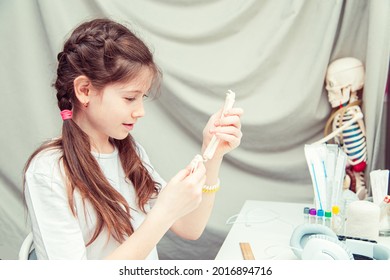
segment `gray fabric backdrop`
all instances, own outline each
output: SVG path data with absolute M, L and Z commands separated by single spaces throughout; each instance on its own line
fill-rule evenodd
M 189 162 L 200 149 L 202 129 L 210 115 L 222 106 L 227 89 L 231 89 L 237 93 L 236 104 L 244 109 L 242 146 L 226 157 L 221 174 L 222 189 L 218 194 L 215 209 L 209 224 L 210 229 L 221 231 L 221 238 L 230 229 L 224 222 L 239 211 L 245 200 L 253 199 L 312 203 L 313 192 L 303 151 L 304 144 L 313 142 L 321 138 L 323 129 L 331 109 L 323 86 L 327 65 L 334 59 L 351 55 L 359 59 L 366 65 L 366 80 L 363 96 L 363 110 L 367 129 L 368 171 L 383 168 L 384 139 L 383 103 L 386 77 L 388 72 L 390 37 L 390 1 L 384 0 L 247 0 L 243 1 L 229 0 L 162 0 L 158 1 L 144 0 L 85 1 L 73 0 L 0 0 L 0 91 L 1 97 L 0 124 L 0 258 L 11 259 L 16 258 L 19 247 L 29 229 L 21 197 L 22 168 L 28 156 L 43 141 L 60 133 L 61 123 L 54 90 L 50 86 L 55 77 L 56 57 L 67 35 L 80 22 L 100 16 L 109 17 L 129 26 L 151 47 L 164 74 L 164 82 L 160 99 L 147 103 L 147 114 L 134 131 L 134 135 L 147 150 L 152 161 L 163 177 L 168 179 Z M 199 253 L 195 258 L 207 258 L 211 255 Z

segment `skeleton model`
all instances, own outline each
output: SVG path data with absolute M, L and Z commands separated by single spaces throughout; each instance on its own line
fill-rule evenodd
M 361 103 L 358 96 L 358 91 L 362 89 L 364 84 L 364 76 L 365 76 L 363 64 L 357 59 L 351 57 L 347 57 L 333 61 L 329 66 L 327 70 L 326 81 L 326 89 L 328 92 L 328 99 L 333 109 L 333 112 L 327 122 L 324 133 L 327 136 L 324 142 L 332 138 L 344 151 L 347 155 L 347 161 L 346 178 L 344 184 L 344 188 L 348 188 L 356 193 L 359 199 L 366 199 L 367 193 L 365 184 L 364 171 L 366 167 L 367 156 L 366 149 L 366 137 L 362 111 L 360 107 Z

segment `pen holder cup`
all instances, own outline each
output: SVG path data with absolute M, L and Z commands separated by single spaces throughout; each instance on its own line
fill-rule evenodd
M 386 206 L 381 209 L 380 217 L 379 230 L 379 236 L 390 236 L 390 204 L 387 204 Z

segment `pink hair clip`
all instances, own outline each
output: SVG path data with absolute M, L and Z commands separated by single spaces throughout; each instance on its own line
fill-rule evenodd
M 60 113 L 62 118 L 64 121 L 68 119 L 71 119 L 72 117 L 72 111 L 70 110 L 62 110 Z

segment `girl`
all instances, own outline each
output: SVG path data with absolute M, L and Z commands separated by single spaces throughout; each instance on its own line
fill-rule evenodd
M 63 120 L 62 137 L 43 144 L 27 161 L 24 177 L 25 197 L 32 225 L 36 254 L 39 259 L 158 259 L 156 245 L 167 231 L 171 230 L 182 238 L 197 239 L 202 233 L 206 225 L 214 203 L 215 193 L 219 186 L 218 174 L 223 155 L 238 146 L 242 137 L 240 118 L 243 109 L 233 108 L 221 119 L 221 110 L 211 117 L 203 132 L 203 151 L 214 134 L 221 140 L 214 157 L 205 164 L 201 164 L 192 174 L 189 166 L 179 171 L 167 184 L 153 168 L 144 149 L 129 134 L 139 118 L 144 116 L 143 100 L 158 87 L 161 75 L 151 53 L 142 41 L 122 25 L 107 19 L 96 19 L 82 24 L 75 29 L 64 45 L 63 51 L 58 54 L 57 78 L 54 85 L 57 91 L 58 106 Z

